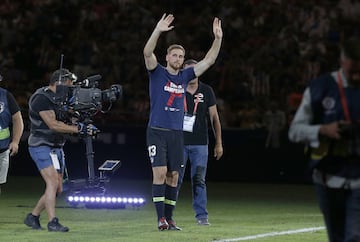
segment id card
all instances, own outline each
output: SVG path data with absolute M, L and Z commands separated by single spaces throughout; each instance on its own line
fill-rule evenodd
M 54 167 L 56 170 L 60 170 L 60 164 L 56 153 L 50 152 L 50 156 Z
M 183 131 L 189 132 L 193 132 L 193 128 L 195 121 L 196 116 L 194 115 L 186 115 L 185 113 L 184 117 L 183 126 Z

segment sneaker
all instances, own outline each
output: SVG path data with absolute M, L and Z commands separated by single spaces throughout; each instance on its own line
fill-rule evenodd
M 197 224 L 199 225 L 203 225 L 207 226 L 210 225 L 210 224 L 207 218 L 201 218 L 197 220 Z
M 160 231 L 167 230 L 169 226 L 169 225 L 165 218 L 163 217 L 159 219 L 158 224 L 158 228 Z
M 48 223 L 47 228 L 48 226 L 48 231 L 53 232 L 68 232 L 69 230 L 69 228 L 64 226 L 60 224 L 58 218 L 55 217 Z
M 40 224 L 39 217 L 41 216 L 35 216 L 31 213 L 29 213 L 24 220 L 24 224 L 33 229 L 37 230 L 41 230 L 42 228 Z
M 173 220 L 169 220 L 168 223 L 169 225 L 168 230 L 176 230 L 181 231 L 182 229 L 176 225 L 175 221 Z

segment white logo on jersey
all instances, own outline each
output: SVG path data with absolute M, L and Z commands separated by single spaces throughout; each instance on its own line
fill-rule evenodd
M 184 93 L 184 89 L 182 85 L 180 84 L 181 85 L 176 85 L 176 84 L 170 81 L 168 81 L 166 85 L 164 87 L 164 91 L 165 91 L 176 94 L 180 94 Z
M 202 102 L 203 104 L 204 100 L 204 94 L 202 93 L 198 93 L 195 95 L 195 99 L 194 102 L 197 103 Z
M 331 114 L 335 112 L 334 107 L 335 107 L 335 103 L 336 103 L 334 98 L 330 97 L 325 97 L 322 101 L 322 105 L 325 110 L 325 114 L 329 115 L 330 114 Z

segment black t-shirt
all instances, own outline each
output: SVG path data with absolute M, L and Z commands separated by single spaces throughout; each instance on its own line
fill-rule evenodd
M 65 143 L 65 134 L 54 131 L 49 128 L 38 113 L 42 111 L 53 110 L 57 116 L 58 109 L 57 104 L 52 100 L 55 98 L 55 94 L 50 90 L 46 88 L 42 88 L 37 90 L 35 94 L 30 98 L 29 109 L 29 114 L 31 122 L 31 126 L 30 130 L 31 132 L 29 136 L 28 141 L 29 146 L 35 146 L 46 145 L 56 147 L 62 147 Z
M 195 103 L 197 103 L 196 118 L 192 133 L 184 131 L 184 145 L 204 145 L 208 144 L 208 111 L 209 107 L 216 105 L 216 98 L 213 90 L 210 86 L 199 81 L 199 85 L 198 88 L 193 95 L 187 92 L 186 93 L 186 103 L 188 114 L 194 114 Z
M 19 111 L 20 111 L 20 108 L 16 101 L 16 100 L 12 94 L 8 91 L 7 94 L 8 104 L 9 110 L 11 114 L 12 115 L 13 115 Z
M 33 100 L 31 105 L 33 110 L 38 113 L 41 111 L 52 110 L 54 110 L 55 106 L 45 95 L 36 95 Z
M 44 121 L 43 123 L 41 116 L 40 118 L 39 112 L 49 110 L 55 110 L 56 108 L 55 104 L 50 101 L 45 95 L 36 95 L 32 101 L 31 105 L 31 109 L 35 112 L 31 113 L 36 117 L 32 117 L 34 118 L 37 120 L 38 120 L 42 121 L 40 127 L 38 128 L 43 129 L 48 129 L 48 128 Z

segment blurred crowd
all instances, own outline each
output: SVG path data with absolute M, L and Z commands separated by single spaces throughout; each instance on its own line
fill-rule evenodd
M 216 64 L 200 79 L 213 87 L 218 98 L 218 106 L 223 127 L 251 129 L 267 126 L 264 122 L 265 114 L 276 108 L 284 114 L 288 124 L 301 100 L 302 93 L 308 81 L 324 72 L 338 69 L 338 46 L 344 38 L 359 35 L 358 20 L 360 16 L 360 0 L 267 0 L 203 0 L 199 1 L 181 0 L 146 1 L 132 0 L 70 0 L 66 1 L 46 0 L 2 0 L 0 4 L 0 72 L 4 79 L 0 85 L 12 91 L 21 106 L 23 114 L 26 120 L 28 98 L 37 88 L 47 85 L 49 74 L 60 67 L 60 55 L 64 53 L 64 66 L 74 72 L 80 80 L 95 74 L 103 76 L 99 86 L 102 90 L 108 88 L 113 84 L 122 84 L 124 92 L 122 100 L 116 103 L 109 112 L 96 117 L 101 122 L 113 122 L 117 124 L 145 125 L 148 117 L 148 80 L 142 53 L 145 42 L 163 13 L 173 13 L 175 18 L 173 30 L 160 38 L 156 52 L 159 62 L 165 64 L 165 52 L 168 45 L 178 43 L 186 48 L 186 58 L 199 59 L 203 58 L 212 41 L 212 22 L 215 15 L 223 20 L 224 38 L 222 49 Z

